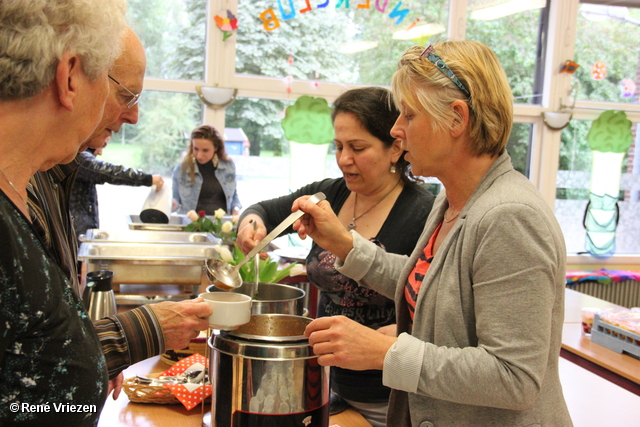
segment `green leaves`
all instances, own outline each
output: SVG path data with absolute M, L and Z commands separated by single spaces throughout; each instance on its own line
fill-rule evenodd
M 215 223 L 210 219 L 205 217 L 203 218 L 201 217 L 189 224 L 185 227 L 185 231 L 196 232 L 210 232 L 217 236 L 218 233 L 220 233 L 221 223 Z
M 208 217 L 199 217 L 197 220 L 192 222 L 185 227 L 185 231 L 190 232 L 210 232 L 216 237 L 221 239 L 225 245 L 235 241 L 236 237 L 236 232 L 232 227 L 230 232 L 222 232 L 223 222 L 221 219 L 215 218 L 213 220 Z
M 291 270 L 298 263 L 293 263 L 282 269 L 278 270 L 278 263 L 271 260 L 271 257 L 264 260 L 260 260 L 258 268 L 259 276 L 259 282 L 264 283 L 277 283 L 284 278 L 288 276 Z M 255 282 L 255 261 L 251 261 L 244 264 L 240 269 L 239 273 L 244 283 L 245 282 Z M 232 265 L 238 265 L 245 257 L 245 256 L 235 243 L 232 253 L 234 261 L 229 263 Z

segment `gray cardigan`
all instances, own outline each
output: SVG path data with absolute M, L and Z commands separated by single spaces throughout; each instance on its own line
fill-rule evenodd
M 425 277 L 418 296 L 413 331 L 410 331 L 409 314 L 403 291 L 408 275 L 443 216 L 448 204 L 444 190 L 437 198 L 415 250 L 410 257 L 388 254 L 354 232 L 354 247 L 342 265 L 335 265 L 340 272 L 389 297 L 395 297 L 399 339 L 385 356 L 382 382 L 393 389 L 388 416 L 388 426 L 439 426 L 572 426 L 571 420 L 565 403 L 559 378 L 558 363 L 563 323 L 566 250 L 563 236 L 553 213 L 532 184 L 511 166 L 510 157 L 505 151 L 492 165 L 466 204 L 454 226 L 440 247 Z

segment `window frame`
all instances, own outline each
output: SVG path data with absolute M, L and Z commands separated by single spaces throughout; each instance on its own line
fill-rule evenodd
M 576 37 L 576 25 L 580 0 L 548 0 L 547 10 L 549 15 L 548 26 L 545 36 L 546 47 L 545 62 L 540 69 L 541 80 L 535 84 L 542 86 L 542 95 L 540 104 L 514 104 L 514 122 L 533 124 L 531 151 L 530 179 L 540 191 L 545 201 L 553 210 L 555 201 L 561 131 L 549 129 L 542 121 L 542 113 L 548 111 L 558 111 L 564 106 L 573 104 L 569 96 L 572 75 L 557 72 L 565 60 L 573 57 Z M 323 82 L 316 88 L 308 81 L 294 80 L 291 84 L 291 91 L 287 96 L 285 79 L 239 75 L 235 75 L 235 40 L 233 36 L 224 42 L 218 29 L 212 23 L 212 19 L 208 19 L 205 82 L 155 79 L 145 79 L 145 89 L 195 93 L 196 85 L 205 85 L 237 88 L 239 97 L 278 99 L 294 99 L 303 95 L 322 97 L 331 102 L 350 86 Z M 634 255 L 615 255 L 607 259 L 599 259 L 586 255 L 569 255 L 567 263 L 571 269 L 588 268 L 621 268 L 640 267 L 640 254 Z M 626 112 L 630 120 L 640 122 L 640 104 L 606 103 L 579 100 L 571 110 L 575 119 L 595 119 L 602 112 L 609 109 L 619 109 Z M 465 39 L 468 0 L 450 0 L 447 35 L 450 40 Z M 203 106 L 203 122 L 224 129 L 225 109 L 216 110 Z M 207 0 L 208 15 L 218 14 L 229 8 L 235 14 L 238 8 L 238 0 L 227 0 L 222 8 L 215 0 Z M 640 0 L 624 1 L 625 6 L 640 7 Z M 590 4 L 600 0 L 589 0 Z

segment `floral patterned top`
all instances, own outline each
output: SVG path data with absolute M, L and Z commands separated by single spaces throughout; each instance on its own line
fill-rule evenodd
M 53 420 L 61 426 L 95 426 L 107 394 L 107 368 L 95 330 L 80 301 L 62 270 L 56 265 L 28 221 L 6 196 L 0 191 L 0 241 L 2 245 L 0 252 L 0 426 L 35 426 L 50 425 Z

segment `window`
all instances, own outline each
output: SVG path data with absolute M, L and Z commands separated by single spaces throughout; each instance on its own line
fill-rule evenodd
M 182 153 L 187 146 L 187 142 L 192 129 L 202 123 L 202 105 L 196 94 L 177 93 L 145 90 L 139 103 L 139 122 L 135 125 L 124 124 L 119 133 L 114 135 L 108 147 L 104 150 L 103 157 L 106 161 L 112 161 L 110 153 L 110 146 L 118 144 L 122 146 L 118 148 L 118 159 L 127 158 L 126 166 L 142 169 L 149 173 L 170 176 L 174 166 L 179 163 Z M 128 151 L 130 155 L 124 155 Z
M 593 122 L 589 120 L 575 120 L 563 130 L 557 180 L 557 196 L 555 206 L 555 212 L 564 234 L 568 253 L 585 253 L 587 241 L 587 234 L 583 224 L 590 199 L 592 204 L 608 204 L 601 202 L 603 191 L 616 195 L 609 206 L 596 213 L 601 224 L 606 224 L 619 218 L 617 229 L 615 233 L 615 254 L 631 254 L 640 252 L 640 241 L 637 236 L 640 232 L 640 224 L 637 220 L 640 216 L 640 170 L 638 162 L 640 156 L 636 157 L 636 136 L 637 122 L 632 125 L 633 142 L 627 152 L 619 153 L 613 161 L 602 166 L 604 161 L 612 158 L 612 153 L 599 150 L 595 144 L 591 150 L 587 135 Z M 610 233 L 590 236 L 596 247 L 604 247 L 612 236 Z M 618 164 L 620 169 L 615 169 Z
M 512 0 L 506 1 L 484 0 L 470 0 L 466 35 L 467 39 L 480 41 L 490 47 L 497 55 L 507 75 L 516 103 L 535 104 L 541 104 L 542 88 L 542 70 L 544 66 L 545 54 L 544 48 L 548 23 L 548 10 L 545 0 Z M 507 12 L 511 14 L 501 16 Z
M 250 142 L 249 155 L 237 160 L 239 195 L 245 207 L 260 198 L 280 195 L 291 185 L 286 177 L 255 179 L 288 169 L 276 162 L 289 162 L 288 145 L 280 124 L 284 109 L 303 93 L 331 100 L 354 85 L 388 85 L 400 55 L 411 45 L 425 45 L 438 40 L 467 38 L 482 41 L 495 51 L 506 72 L 515 98 L 514 112 L 516 119 L 507 146 L 515 168 L 530 178 L 556 210 L 571 254 L 585 251 L 585 231 L 582 222 L 591 187 L 591 152 L 585 139 L 591 123 L 602 110 L 623 109 L 631 121 L 640 122 L 638 63 L 640 55 L 640 0 L 616 0 L 617 7 L 601 6 L 607 0 L 260 0 L 237 0 L 224 4 L 210 0 L 129 0 L 129 20 L 144 44 L 148 60 L 147 79 L 141 103 L 140 124 L 124 127 L 104 153 L 105 160 L 119 148 L 118 162 L 167 175 L 179 160 L 192 127 L 205 121 L 217 127 L 242 127 Z M 622 160 L 619 197 L 620 219 L 616 234 L 617 255 L 640 253 L 635 222 L 639 187 L 636 183 L 635 143 Z M 195 86 L 201 83 L 239 88 L 239 99 L 225 110 L 203 109 L 195 94 Z M 573 122 L 561 132 L 550 131 L 542 122 L 541 112 L 563 110 L 573 112 Z M 213 21 L 213 15 L 222 15 L 228 7 L 238 17 L 239 27 L 226 41 Z M 573 60 L 580 65 L 573 75 L 561 74 L 559 60 Z M 394 38 L 395 32 L 425 30 L 422 36 L 409 40 Z M 330 148 L 326 158 L 327 176 L 339 176 Z M 276 18 L 280 27 L 269 31 L 264 29 L 265 22 Z M 633 257 L 619 256 L 615 262 L 635 262 Z M 507 15 L 495 12 L 501 8 L 514 6 Z M 426 181 L 436 190 L 440 184 L 431 177 Z M 589 262 L 590 257 L 579 257 L 576 262 Z M 594 63 L 603 62 L 606 74 Z M 215 63 L 215 70 L 207 69 L 206 64 Z M 488 11 L 490 20 L 480 19 Z M 559 147 L 560 158 L 554 161 Z
M 377 85 L 389 85 L 397 61 L 406 49 L 416 44 L 427 44 L 430 37 L 446 37 L 446 26 L 449 8 L 447 0 L 433 0 L 428 2 L 416 0 L 398 2 L 390 1 L 333 1 L 324 3 L 299 0 L 240 0 L 238 6 L 239 20 L 244 24 L 239 27 L 237 36 L 236 73 L 248 75 L 305 80 L 352 84 Z M 277 23 L 277 28 L 267 31 L 265 25 L 274 27 Z M 419 39 L 401 39 L 413 36 Z
M 127 13 L 132 27 L 142 41 L 147 55 L 147 64 L 146 77 L 203 81 L 205 68 L 206 6 L 206 2 L 201 0 L 167 0 L 159 1 L 137 0 L 129 0 Z
M 579 100 L 628 103 L 639 103 L 636 87 L 638 83 L 640 43 L 640 9 L 635 8 L 582 3 L 579 8 L 577 23 L 577 31 L 574 61 L 580 65 L 574 75 L 574 83 L 575 99 Z
M 238 194 L 244 207 L 263 200 L 281 196 L 315 180 L 305 174 L 301 176 L 293 176 L 296 169 L 291 167 L 291 161 L 300 161 L 300 159 L 291 159 L 289 142 L 285 138 L 281 123 L 287 107 L 293 104 L 293 100 L 287 101 L 250 98 L 239 98 L 226 111 L 226 127 L 242 128 L 250 142 L 250 156 L 234 156 L 238 180 Z M 330 148 L 331 143 L 319 150 L 321 151 L 301 160 L 307 162 L 323 161 L 319 158 L 324 155 L 324 175 L 320 178 L 339 177 L 341 174 Z
M 286 107 L 293 104 L 294 100 L 274 100 L 251 98 L 239 98 L 230 106 L 226 110 L 226 127 L 237 128 L 242 128 L 250 142 L 249 154 L 253 156 L 272 157 L 278 157 L 288 153 L 287 141 L 284 136 L 284 132 L 280 123 L 284 116 Z

